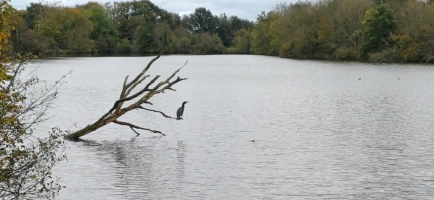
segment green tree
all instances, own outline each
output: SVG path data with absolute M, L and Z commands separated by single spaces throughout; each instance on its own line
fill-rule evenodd
M 420 12 L 421 18 L 419 22 L 418 21 L 417 34 L 418 32 L 416 39 L 420 45 L 419 52 L 420 57 L 421 57 L 424 62 L 434 62 L 434 3 L 429 3 L 428 5 L 424 6 L 422 11 Z
M 371 9 L 366 11 L 365 18 L 363 23 L 364 27 L 364 36 L 361 50 L 362 56 L 366 56 L 369 53 L 374 52 L 378 52 L 386 48 L 390 44 L 391 40 L 391 34 L 395 33 L 397 24 L 392 10 L 387 4 L 382 4 L 376 9 Z
M 117 42 L 116 37 L 116 31 L 113 25 L 109 19 L 107 14 L 102 6 L 98 4 L 88 3 L 90 7 L 88 11 L 89 19 L 93 25 L 93 30 L 91 34 L 91 39 L 95 40 L 97 46 L 98 52 L 114 52 L 114 49 Z
M 251 49 L 252 53 L 257 54 L 264 54 L 266 55 L 270 54 L 270 46 L 272 38 L 271 37 L 269 31 L 270 26 L 274 15 L 272 11 L 267 14 L 264 13 L 266 12 L 262 12 L 257 18 L 257 23 L 255 27 L 253 28 L 251 36 L 252 36 Z
M 136 28 L 136 30 L 133 38 L 135 46 L 135 49 L 139 52 L 149 53 L 153 53 L 156 49 L 155 46 L 155 42 L 156 42 L 153 37 L 153 31 L 154 25 L 149 23 L 145 23 Z
M 26 15 L 26 11 L 20 11 L 18 12 L 14 12 L 11 16 L 11 20 L 18 23 L 15 26 L 16 29 L 12 31 L 11 43 L 12 43 L 14 48 L 14 52 L 19 53 L 31 52 L 36 55 L 38 55 L 48 51 L 53 44 L 54 44 L 54 40 L 43 36 L 39 31 L 29 28 L 26 23 L 23 22 L 26 21 L 22 18 Z
M 238 53 L 250 53 L 251 43 L 251 34 L 248 30 L 242 29 L 238 31 L 234 40 L 234 44 L 235 52 Z
M 233 37 L 234 37 L 231 22 L 226 15 L 224 13 L 219 16 L 221 17 L 215 17 L 216 25 L 216 31 L 222 41 L 224 46 L 227 47 L 231 46 L 232 45 Z
M 203 7 L 198 7 L 200 8 L 196 8 L 194 13 L 192 13 L 189 17 L 188 26 L 191 31 L 195 33 L 213 32 L 215 28 L 215 20 L 211 12 L 207 9 Z
M 249 29 L 253 28 L 253 22 L 246 19 L 240 19 L 240 18 L 236 16 L 232 16 L 228 19 L 230 20 L 231 28 L 233 31 L 237 31 L 243 29 Z
M 270 30 L 270 34 L 272 39 L 270 48 L 273 52 L 277 52 L 282 57 L 299 58 L 306 59 L 319 58 L 320 49 L 318 40 L 319 18 L 318 6 L 316 6 L 310 2 L 299 2 L 288 8 L 283 5 L 274 16 L 275 20 L 271 23 Z
M 27 6 L 26 11 L 27 9 L 27 14 L 25 15 L 25 19 L 27 24 L 29 28 L 33 28 L 35 27 L 35 23 L 37 20 L 42 18 L 42 11 L 44 8 L 44 6 L 40 3 L 30 3 L 30 6 Z
M 173 41 L 171 40 L 173 39 L 172 35 L 173 33 L 171 29 L 169 24 L 164 22 L 164 23 L 157 24 L 154 28 L 153 31 L 152 35 L 154 43 L 154 47 L 157 51 L 162 49 L 171 45 Z
M 172 42 L 170 46 L 170 52 L 177 53 L 189 54 L 191 51 L 191 35 L 187 29 L 181 26 L 180 26 L 173 31 L 172 38 Z
M 370 1 L 362 0 L 355 0 L 351 1 L 341 0 L 334 0 L 332 1 L 324 1 L 319 7 L 317 12 L 320 16 L 320 27 L 318 32 L 319 46 L 319 54 L 323 56 L 321 57 L 342 60 L 357 60 L 360 54 L 360 46 L 363 27 L 362 20 L 367 10 L 374 7 L 376 5 Z
M 92 52 L 95 48 L 94 41 L 90 38 L 93 31 L 93 25 L 91 21 L 89 21 L 86 15 L 82 9 L 73 8 L 64 9 L 65 14 L 69 14 L 69 20 L 64 22 L 71 25 L 69 27 L 65 27 L 65 31 L 64 35 L 67 41 L 67 50 L 73 53 L 88 53 Z
M 193 44 L 193 49 L 192 53 L 197 54 L 219 54 L 223 53 L 224 49 L 224 47 L 221 40 L 218 36 L 217 34 L 201 33 L 203 34 L 197 34 L 195 37 Z
M 115 51 L 117 53 L 131 53 L 133 50 L 133 46 L 131 42 L 132 41 L 130 41 L 126 38 L 123 39 L 117 43 Z

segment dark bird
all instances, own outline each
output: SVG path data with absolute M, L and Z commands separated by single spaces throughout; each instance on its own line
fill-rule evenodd
M 182 107 L 180 107 L 177 111 L 177 120 L 181 120 L 184 112 L 185 104 L 189 102 L 185 101 L 182 103 Z
M 358 79 L 361 80 L 361 78 Z

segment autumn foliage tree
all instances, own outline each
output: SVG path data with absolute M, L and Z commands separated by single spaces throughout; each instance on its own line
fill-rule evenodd
M 218 16 L 205 8 L 197 8 L 194 13 L 182 17 L 177 14 L 163 9 L 148 0 L 110 2 L 103 5 L 95 2 L 91 2 L 73 7 L 65 7 L 55 3 L 48 4 L 44 3 L 30 3 L 26 10 L 21 10 L 13 17 L 20 22 L 13 34 L 13 51 L 18 52 L 31 52 L 37 55 L 72 54 L 90 53 L 94 54 L 109 53 L 158 53 L 164 46 L 167 53 L 191 53 L 210 54 L 216 52 L 215 49 L 220 49 L 220 46 L 199 43 L 195 39 L 200 38 L 204 35 L 209 35 L 213 37 L 217 33 L 217 39 L 222 41 L 214 44 L 223 43 L 224 47 L 220 53 L 233 46 L 235 36 L 240 29 L 249 29 L 254 25 L 251 21 L 233 16 L 228 16 L 224 13 Z M 203 49 L 198 51 L 193 49 Z M 203 47 L 209 47 L 204 50 Z
M 290 4 L 278 4 L 273 10 L 259 14 L 254 27 L 246 32 L 239 32 L 234 41 L 235 49 L 241 53 L 245 53 L 248 46 L 245 42 L 250 41 L 249 53 L 301 59 L 355 60 L 386 62 L 434 62 L 434 4 L 426 1 L 418 0 L 329 0 L 320 0 L 318 1 L 301 1 Z
M 11 47 L 9 43 L 12 30 L 16 29 L 15 22 L 11 20 L 14 11 L 7 0 L 2 0 L 0 3 L 0 199 L 24 199 L 47 198 L 54 198 L 57 194 L 61 187 L 56 181 L 55 177 L 51 175 L 52 168 L 59 162 L 64 159 L 62 134 L 60 130 L 56 128 L 51 129 L 45 137 L 39 137 L 35 132 L 35 126 L 46 119 L 45 113 L 52 104 L 57 94 L 56 90 L 61 85 L 61 81 L 56 83 L 50 87 L 39 87 L 40 80 L 34 76 L 23 78 L 20 76 L 28 59 L 33 58 L 31 54 L 22 55 L 16 54 L 11 54 Z
M 93 2 L 73 7 L 65 7 L 54 4 L 31 3 L 27 8 L 13 16 L 14 20 L 21 22 L 13 33 L 13 48 L 15 52 L 32 52 L 36 54 L 119 53 L 158 53 L 161 48 L 166 47 L 166 53 L 189 54 L 247 53 L 278 56 L 287 58 L 306 59 L 350 60 L 388 62 L 434 62 L 434 2 L 423 0 L 332 0 L 300 1 L 296 3 L 278 3 L 272 11 L 260 13 L 255 22 L 224 14 L 215 15 L 205 7 L 196 8 L 193 13 L 183 16 L 167 11 L 148 0 L 138 0 L 107 3 L 103 5 Z M 398 36 L 393 39 L 391 34 Z

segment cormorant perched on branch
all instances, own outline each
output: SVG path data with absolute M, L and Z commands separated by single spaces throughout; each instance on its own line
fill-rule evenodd
M 182 103 L 182 107 L 180 107 L 177 111 L 177 120 L 181 120 L 184 112 L 184 107 L 186 103 L 187 103 L 189 102 L 185 101 Z

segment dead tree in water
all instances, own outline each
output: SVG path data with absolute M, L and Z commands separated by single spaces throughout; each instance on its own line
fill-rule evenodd
M 149 109 L 142 106 L 145 104 L 153 105 L 148 100 L 152 98 L 155 95 L 162 93 L 167 90 L 171 90 L 175 91 L 172 86 L 181 81 L 186 80 L 186 78 L 177 77 L 176 79 L 172 80 L 175 76 L 187 63 L 187 61 L 181 68 L 177 70 L 169 77 L 165 80 L 153 86 L 153 85 L 160 77 L 158 74 L 145 85 L 141 83 L 151 76 L 145 74 L 151 66 L 160 56 L 159 54 L 158 56 L 152 59 L 148 64 L 132 81 L 128 82 L 128 76 L 126 76 L 123 85 L 119 100 L 115 101 L 113 107 L 108 112 L 103 115 L 95 122 L 77 131 L 67 135 L 66 137 L 70 139 L 77 139 L 98 129 L 110 123 L 114 123 L 120 125 L 129 126 L 135 133 L 139 135 L 136 129 L 144 130 L 164 135 L 163 133 L 157 130 L 153 130 L 135 125 L 127 122 L 120 121 L 117 119 L 132 110 L 139 109 L 146 111 L 159 113 L 167 118 L 176 119 L 171 117 L 160 111 Z M 142 85 L 142 89 L 134 94 L 130 94 L 135 88 Z M 131 101 L 136 101 L 129 106 L 123 107 L 124 103 Z

